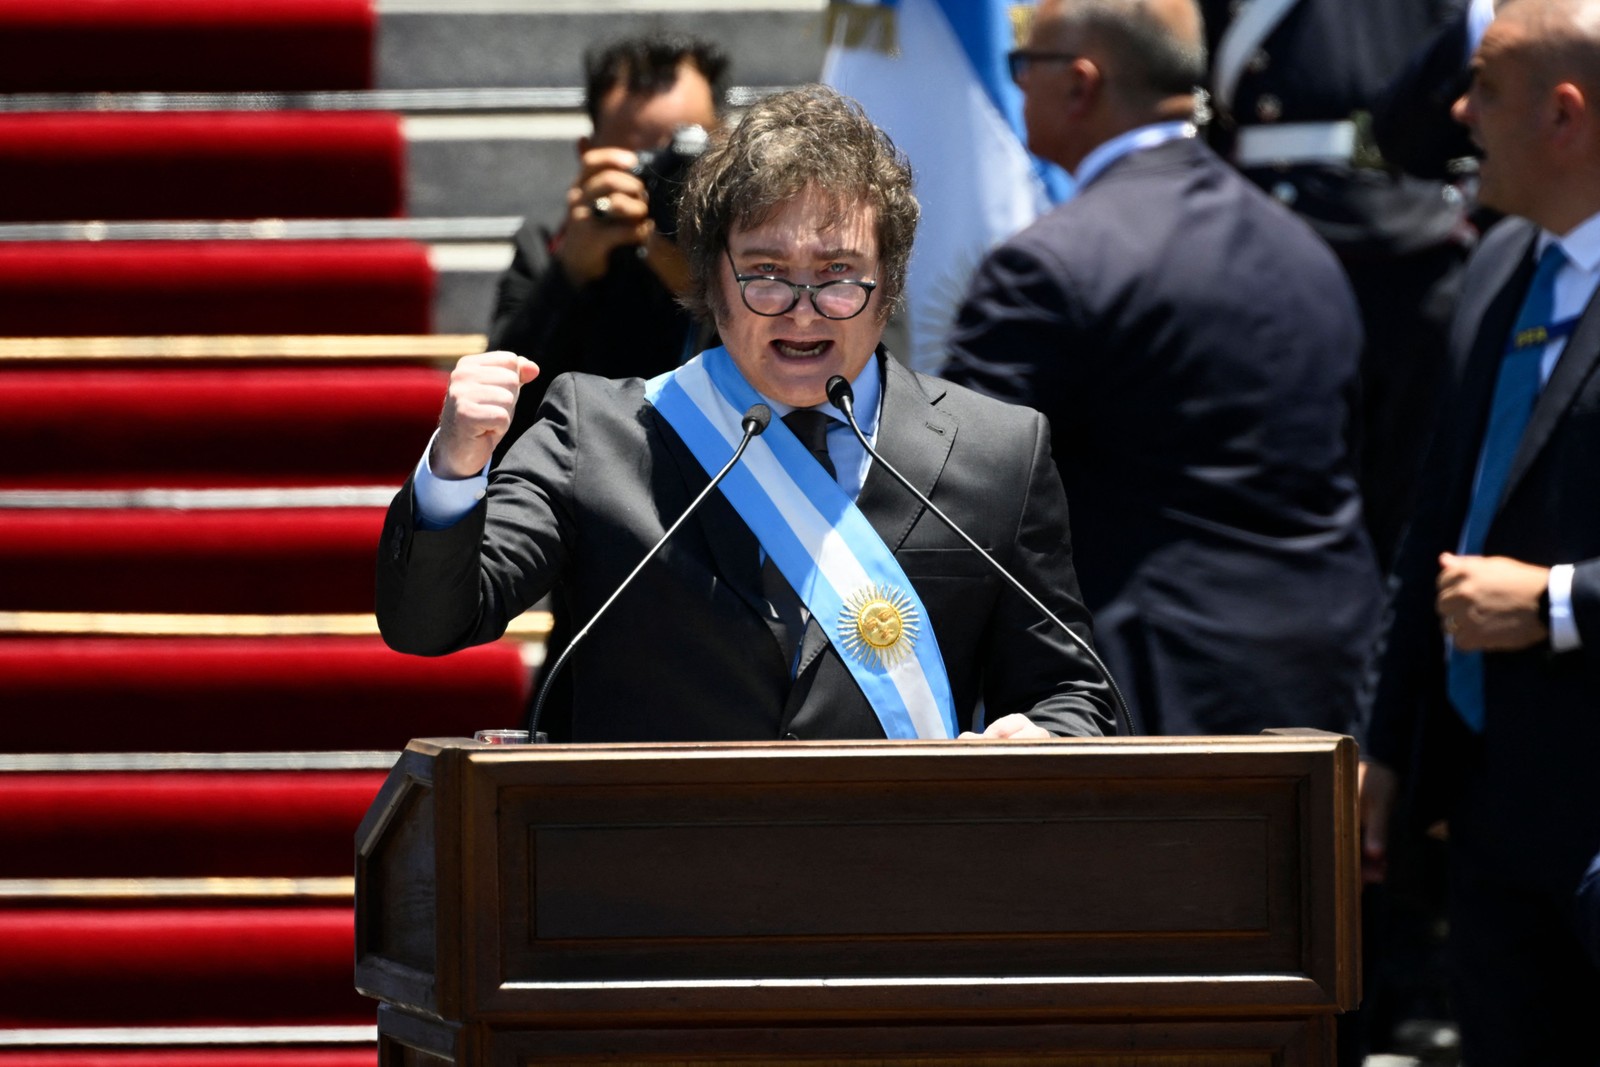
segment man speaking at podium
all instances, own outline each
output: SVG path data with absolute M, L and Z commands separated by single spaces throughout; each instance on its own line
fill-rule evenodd
M 388 513 L 378 558 L 377 616 L 386 641 L 399 651 L 433 656 L 499 638 L 509 621 L 552 590 L 579 624 L 594 622 L 571 652 L 574 741 L 733 740 L 1087 736 L 1110 732 L 1109 691 L 1089 657 L 874 461 L 831 401 L 826 383 L 837 375 L 849 381 L 861 430 L 877 451 L 1086 640 L 1090 630 L 1072 566 L 1065 500 L 1043 417 L 907 371 L 878 347 L 886 318 L 900 296 L 919 211 L 904 158 L 856 106 L 827 88 L 809 87 L 766 98 L 698 162 L 683 196 L 678 233 L 691 266 L 690 309 L 713 319 L 725 344 L 652 381 L 565 374 L 551 383 L 539 419 L 486 478 L 488 459 L 509 425 L 519 389 L 539 374 L 533 362 L 504 352 L 464 357 L 453 372 L 437 435 Z M 744 438 L 742 458 L 597 621 L 594 616 L 734 454 Z

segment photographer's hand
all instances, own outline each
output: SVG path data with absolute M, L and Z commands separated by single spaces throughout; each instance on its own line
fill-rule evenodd
M 680 295 L 688 289 L 690 280 L 688 261 L 674 240 L 663 236 L 652 228 L 644 247 L 646 251 L 645 262 L 668 289 L 676 295 Z
M 647 195 L 642 181 L 628 170 L 638 162 L 635 153 L 622 148 L 595 148 L 581 154 L 579 174 L 567 191 L 567 213 L 556 258 L 574 285 L 583 286 L 605 275 L 611 252 L 618 247 L 647 245 L 654 233 L 654 225 L 648 217 Z M 595 211 L 597 201 L 605 208 L 603 216 Z

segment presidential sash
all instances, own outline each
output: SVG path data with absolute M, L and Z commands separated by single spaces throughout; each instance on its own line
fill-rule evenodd
M 953 701 L 943 660 L 919 597 L 890 550 L 850 498 L 787 427 L 775 418 L 763 435 L 751 441 L 741 464 L 729 473 L 719 487 L 838 650 L 890 738 L 951 738 L 957 734 Z M 646 398 L 681 437 L 708 474 L 721 470 L 742 438 L 742 414 L 762 399 L 743 378 L 725 348 L 716 348 L 647 383 Z

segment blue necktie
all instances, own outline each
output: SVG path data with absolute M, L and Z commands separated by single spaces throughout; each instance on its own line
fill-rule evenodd
M 1542 254 L 1499 369 L 1478 465 L 1478 471 L 1461 540 L 1461 554 L 1479 555 L 1505 486 L 1511 466 L 1541 387 L 1540 367 L 1545 345 L 1545 332 L 1554 318 L 1554 282 L 1567 257 L 1553 241 Z M 1448 656 L 1447 683 L 1450 700 L 1467 726 L 1475 733 L 1483 731 L 1485 716 L 1483 653 L 1457 651 L 1451 643 Z

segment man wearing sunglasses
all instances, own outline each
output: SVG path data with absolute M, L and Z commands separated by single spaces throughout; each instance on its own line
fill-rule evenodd
M 1086 641 L 1090 633 L 1072 569 L 1065 502 L 1042 417 L 912 373 L 884 354 L 879 339 L 902 290 L 918 213 L 905 160 L 852 102 L 817 86 L 764 99 L 694 167 L 679 209 L 678 228 L 690 275 L 685 303 L 716 326 L 723 344 L 650 381 L 563 374 L 551 384 L 538 419 L 485 478 L 485 468 L 536 365 L 508 352 L 466 357 L 456 367 L 434 443 L 391 507 L 379 552 L 378 615 L 386 640 L 400 651 L 436 655 L 499 637 L 508 621 L 550 590 L 579 623 L 595 623 L 571 656 L 574 740 L 623 741 L 1083 736 L 1110 731 L 1108 688 L 1085 651 L 1048 622 L 882 468 L 828 398 L 831 378 L 850 382 L 861 431 L 879 453 L 964 528 Z M 747 414 L 764 404 L 774 416 L 732 472 L 598 620 L 600 608 L 735 452 Z

